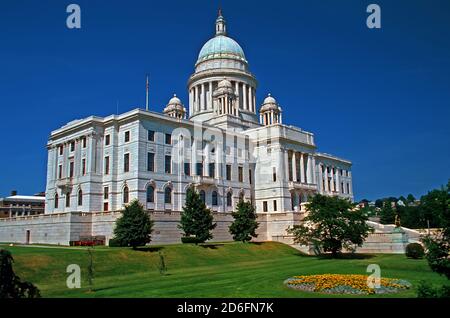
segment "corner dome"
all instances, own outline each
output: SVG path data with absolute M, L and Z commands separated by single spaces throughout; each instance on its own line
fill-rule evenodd
M 198 57 L 197 64 L 207 60 L 214 59 L 235 59 L 247 63 L 247 61 L 243 50 L 239 44 L 233 39 L 223 35 L 217 35 L 206 43 L 201 50 Z
M 264 113 L 265 112 L 274 110 L 275 111 L 281 112 L 281 106 L 280 108 L 275 98 L 272 97 L 271 94 L 267 94 L 269 95 L 266 97 L 260 110 L 260 113 Z

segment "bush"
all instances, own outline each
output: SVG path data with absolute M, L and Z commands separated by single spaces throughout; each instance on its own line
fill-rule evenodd
M 445 285 L 441 287 L 434 288 L 432 285 L 427 282 L 423 281 L 421 281 L 418 286 L 418 298 L 450 298 L 450 286 Z
M 121 243 L 116 239 L 113 239 L 113 238 L 109 240 L 109 247 L 122 247 Z
M 196 244 L 200 243 L 198 239 L 195 237 L 182 237 L 181 240 L 183 244 Z
M 419 243 L 411 243 L 406 246 L 406 250 L 405 253 L 408 258 L 417 259 L 421 259 L 423 258 L 425 254 L 424 249 Z

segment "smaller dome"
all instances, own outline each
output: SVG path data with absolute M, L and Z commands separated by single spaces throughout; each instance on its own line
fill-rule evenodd
M 274 110 L 278 112 L 281 112 L 281 109 L 278 104 L 275 98 L 272 97 L 271 94 L 268 94 L 268 97 L 266 97 L 260 110 L 260 113 L 267 112 L 265 111 L 270 111 Z
M 226 79 L 222 80 L 220 83 L 219 81 L 218 88 L 232 88 L 232 86 L 231 82 Z
M 173 97 L 172 97 L 167 105 L 164 110 L 164 113 L 170 113 L 175 111 L 178 112 L 185 112 L 185 109 L 181 101 L 177 96 L 175 93 Z
M 168 104 L 169 105 L 182 105 L 181 101 L 177 96 L 175 93 L 174 95 L 170 100 Z

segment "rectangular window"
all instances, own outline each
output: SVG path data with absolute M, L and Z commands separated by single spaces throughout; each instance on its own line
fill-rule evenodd
M 69 177 L 72 178 L 74 177 L 74 162 L 70 162 L 69 167 Z
M 273 167 L 273 182 L 276 182 L 277 180 L 276 167 Z
M 124 142 L 125 140 L 125 142 L 129 142 L 130 140 L 130 131 L 126 131 L 125 134 Z
M 350 194 L 350 185 L 351 184 L 347 183 L 347 194 Z
M 171 156 L 167 156 L 166 154 L 165 159 L 165 173 L 170 174 L 171 174 Z
M 104 202 L 103 205 L 103 211 L 107 212 L 108 210 L 109 212 L 109 206 L 108 202 Z
M 196 168 L 196 174 L 199 176 L 203 176 L 203 163 L 197 163 Z
M 227 181 L 231 181 L 232 177 L 232 173 L 231 175 L 232 169 L 231 171 L 232 166 L 230 165 L 226 165 L 226 179 Z
M 109 198 L 109 187 L 104 187 L 104 200 L 108 200 Z
M 277 202 L 275 199 L 273 202 L 273 210 L 276 211 L 277 211 Z
M 58 178 L 61 179 L 62 179 L 62 171 L 63 167 L 64 166 L 60 165 L 58 167 Z
M 184 163 L 184 173 L 186 176 L 190 176 L 191 175 L 190 168 L 190 163 Z
M 147 171 L 152 172 L 154 172 L 154 166 L 155 154 L 153 153 L 148 153 L 147 162 Z
M 209 166 L 209 177 L 214 178 L 215 178 L 215 163 L 210 163 Z
M 110 135 L 109 134 L 105 136 L 105 145 L 108 146 L 110 145 Z
M 341 192 L 344 193 L 345 193 L 344 184 L 345 183 L 341 182 Z
M 148 130 L 148 141 L 154 142 L 155 132 L 151 130 Z
M 59 146 L 59 154 L 62 155 L 63 155 L 64 150 L 63 146 Z
M 263 212 L 268 212 L 268 205 L 267 201 L 263 201 Z
M 239 182 L 242 183 L 243 181 L 243 167 L 238 167 L 238 174 Z
M 86 148 L 87 144 L 87 140 L 86 137 L 83 137 L 82 140 L 82 148 Z
M 171 135 L 172 134 L 165 134 L 165 144 L 170 145 L 172 144 Z
M 70 151 L 73 152 L 75 151 L 75 142 L 71 142 L 70 145 Z
M 249 169 L 249 183 L 251 186 L 252 182 L 252 171 L 253 170 Z
M 130 154 L 126 153 L 128 154 L 124 154 L 124 172 L 129 172 L 130 170 Z
M 110 173 L 110 158 L 111 157 L 107 156 L 105 158 L 105 168 L 104 172 L 106 176 L 107 175 Z
M 82 174 L 83 176 L 86 175 L 86 159 L 82 159 Z

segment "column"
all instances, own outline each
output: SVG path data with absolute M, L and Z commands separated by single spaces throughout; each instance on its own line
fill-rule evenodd
M 322 179 L 323 181 L 323 176 L 322 171 L 323 173 L 322 167 L 323 167 L 320 163 L 318 167 L 319 169 L 319 189 L 321 190 L 320 193 L 323 194 L 325 189 L 324 188 L 323 182 Z
M 263 124 L 263 116 L 264 115 L 260 114 L 260 123 Z
M 202 83 L 201 86 L 201 110 L 205 110 L 206 109 L 205 100 L 206 96 L 205 95 L 205 83 Z
M 237 80 L 235 83 L 235 88 L 236 102 L 237 100 L 236 105 L 236 107 L 241 108 L 242 108 L 242 107 L 239 101 L 239 83 Z
M 197 142 L 195 138 L 193 139 L 191 150 L 191 175 L 193 176 L 197 175 Z
M 282 120 L 282 114 L 280 111 L 279 116 L 279 123 L 282 124 L 283 123 Z
M 209 82 L 209 87 L 208 100 L 208 104 L 207 108 L 212 110 L 213 109 L 212 94 L 213 94 L 212 89 L 213 87 L 212 82 Z
M 317 184 L 317 180 L 316 167 L 315 157 L 313 155 L 312 157 L 312 172 L 313 176 L 312 181 L 314 184 Z
M 307 173 L 306 171 L 307 179 L 307 183 L 310 184 L 312 183 L 312 168 L 311 170 L 312 163 L 311 156 L 312 155 L 308 154 L 307 159 Z
M 302 152 L 300 155 L 300 165 L 301 179 L 301 183 L 306 183 L 305 177 L 304 160 L 304 155 Z
M 327 166 L 323 166 L 325 167 L 324 172 L 325 174 L 324 179 L 325 181 L 324 180 L 325 186 L 325 192 L 329 192 L 328 181 L 328 168 Z
M 342 190 L 340 187 L 339 169 L 336 169 L 335 179 L 336 181 L 336 190 L 339 194 Z
M 285 159 L 284 157 L 285 174 L 285 180 L 288 181 L 289 181 L 289 160 L 288 155 L 289 153 L 287 149 L 284 150 L 284 155 Z
M 244 82 L 243 87 L 243 108 L 244 110 L 248 110 L 247 97 L 247 86 Z
M 253 111 L 253 99 L 252 92 L 252 88 L 249 84 L 248 89 L 248 109 L 249 111 Z
M 256 112 L 256 89 L 253 88 L 253 110 L 251 111 Z
M 293 151 L 292 156 L 292 171 L 293 181 L 296 182 L 297 182 L 297 172 L 296 157 L 296 153 L 297 152 Z
M 194 91 L 194 98 L 195 110 L 197 113 L 200 109 L 199 108 L 199 95 L 198 86 L 195 86 Z
M 193 109 L 194 105 L 193 100 L 193 91 L 194 90 L 190 89 L 189 94 L 189 116 L 191 117 L 193 113 Z

